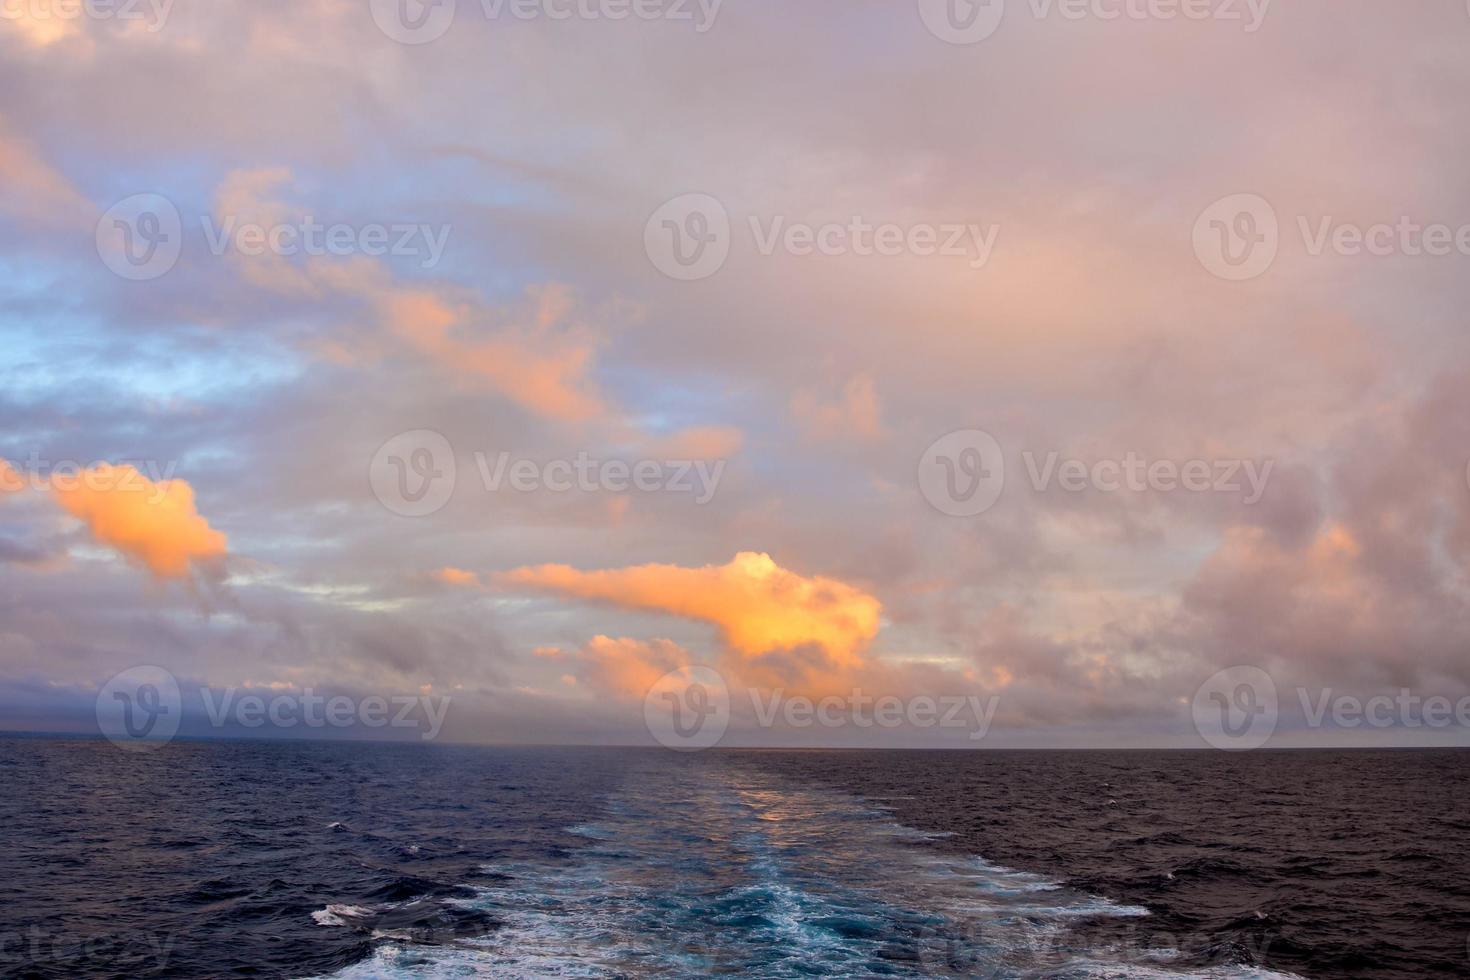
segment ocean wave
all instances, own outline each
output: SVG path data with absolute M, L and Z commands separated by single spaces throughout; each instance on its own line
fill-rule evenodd
M 329 904 L 325 908 L 312 912 L 311 916 L 318 926 L 329 927 L 346 927 L 349 919 L 360 919 L 370 917 L 374 914 L 373 910 L 359 906 L 343 904 Z

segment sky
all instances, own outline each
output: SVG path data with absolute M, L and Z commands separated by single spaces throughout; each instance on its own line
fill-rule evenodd
M 1470 744 L 1470 183 L 1470 10 L 1459 0 L 1390 5 L 1362 0 L 945 0 L 534 0 L 254 0 L 250 3 L 6 0 L 0 18 L 0 665 L 0 730 L 95 732 L 113 679 L 145 665 L 177 683 L 184 733 L 424 738 L 423 727 L 253 723 L 225 702 L 331 696 L 448 705 L 434 739 L 493 742 L 668 744 L 659 712 L 697 711 L 691 676 L 722 708 L 720 744 L 986 747 L 1139 746 L 1280 744 Z M 1354 708 L 1390 696 L 1395 705 L 1354 724 Z M 864 698 L 899 705 L 884 723 Z

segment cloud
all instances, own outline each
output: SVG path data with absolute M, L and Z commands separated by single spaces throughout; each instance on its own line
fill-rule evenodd
M 0 17 L 0 32 L 11 33 L 29 47 L 36 49 L 45 49 L 65 39 L 81 36 L 84 16 L 66 16 L 60 11 L 61 3 L 39 5 L 30 1 L 5 5 L 4 17 Z
M 642 640 L 630 638 L 613 638 L 598 634 L 576 653 L 562 655 L 574 663 L 576 676 L 597 690 L 642 699 L 666 673 L 692 663 L 690 653 L 672 641 L 665 639 Z
M 474 572 L 450 566 L 446 566 L 431 573 L 431 577 L 441 583 L 454 586 L 480 586 L 479 576 Z
M 791 399 L 791 413 L 811 437 L 823 440 L 872 440 L 882 435 L 881 410 L 872 375 L 860 374 L 848 380 L 834 397 L 825 397 L 809 389 L 798 390 Z
M 743 434 L 738 427 L 724 425 L 696 426 L 676 432 L 650 443 L 643 451 L 647 456 L 681 460 L 707 460 L 728 459 L 740 451 L 744 440 Z
M 657 611 L 717 625 L 730 649 L 746 658 L 763 658 L 779 652 L 819 651 L 828 663 L 840 667 L 855 666 L 880 627 L 881 604 L 876 598 L 851 585 L 831 578 L 803 576 L 780 567 L 766 553 L 740 552 L 727 565 L 692 568 L 658 564 L 585 572 L 563 565 L 546 565 L 516 569 L 496 576 L 494 582 L 504 587 L 543 590 L 632 609 Z
M 10 494 L 18 492 L 26 487 L 26 480 L 14 470 L 7 460 L 0 458 L 0 501 Z
M 1470 440 L 1470 392 L 1460 371 L 1439 377 L 1420 398 L 1385 411 L 1340 438 L 1333 457 L 1339 461 L 1324 480 L 1311 511 L 1323 515 L 1303 533 L 1281 535 L 1268 522 L 1228 527 L 1217 550 L 1200 566 L 1181 592 L 1193 644 L 1219 663 L 1231 658 L 1268 662 L 1296 676 L 1339 684 L 1417 686 L 1458 692 L 1470 688 L 1470 668 L 1462 648 L 1470 620 L 1470 489 L 1465 458 Z
M 39 565 L 47 560 L 48 556 L 45 552 L 25 544 L 0 538 L 0 564 L 7 563 L 30 565 Z
M 596 331 L 582 316 L 569 288 L 556 284 L 526 287 L 523 302 L 501 306 L 487 304 L 474 291 L 440 282 L 406 283 L 397 280 L 388 265 L 373 259 L 318 256 L 302 263 L 268 251 L 260 255 L 236 256 L 244 279 L 291 299 L 320 301 L 328 297 L 361 305 L 384 335 L 365 344 L 359 335 L 352 343 L 327 341 L 319 345 L 322 353 L 336 360 L 373 360 L 384 343 L 403 345 L 470 390 L 490 388 L 538 416 L 563 421 L 583 421 L 606 413 L 607 408 L 590 378 L 597 347 Z M 302 209 L 279 199 L 278 191 L 294 177 L 287 167 L 232 171 L 216 189 L 214 221 L 219 229 L 254 224 L 270 227 L 299 221 Z
M 0 210 L 13 216 L 30 225 L 66 228 L 80 227 L 93 208 L 66 177 L 47 163 L 34 143 L 13 131 L 4 118 L 0 116 L 0 171 L 6 175 L 0 187 Z
M 590 332 L 574 322 L 575 303 L 566 287 L 553 285 L 529 288 L 526 303 L 518 308 L 493 311 L 475 303 L 451 304 L 432 290 L 389 289 L 378 294 L 380 312 L 391 331 L 445 371 L 467 383 L 489 385 L 537 415 L 564 421 L 588 420 L 606 410 L 599 396 L 593 391 L 589 376 L 595 348 Z
M 292 180 L 292 172 L 283 166 L 230 171 L 215 189 L 213 218 L 219 234 L 231 234 L 243 226 L 258 225 L 265 229 L 291 224 L 295 208 L 276 198 L 275 191 Z M 285 256 L 267 248 L 259 254 L 244 256 L 234 253 L 237 268 L 246 281 L 284 296 L 311 300 L 320 298 L 325 291 L 318 279 L 323 270 L 321 262 L 304 266 L 293 263 Z
M 227 536 L 210 526 L 196 509 L 193 487 L 177 478 L 155 484 L 131 465 L 115 466 L 103 462 L 74 476 L 53 476 L 49 484 L 54 498 L 66 511 L 84 522 L 94 538 L 162 578 L 184 578 L 194 569 L 215 565 L 226 555 Z

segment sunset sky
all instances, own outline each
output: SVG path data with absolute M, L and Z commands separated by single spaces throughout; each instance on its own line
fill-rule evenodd
M 1275 678 L 1288 731 L 1298 689 L 1470 695 L 1470 247 L 1435 256 L 1397 225 L 1470 227 L 1470 13 L 1461 1 L 1276 0 L 1252 31 L 1242 21 L 1044 16 L 1012 0 L 992 36 L 961 44 L 936 36 L 917 0 L 685 3 L 689 18 L 488 17 L 477 0 L 462 0 L 440 37 L 403 44 L 369 0 L 177 0 L 162 18 L 56 18 L 44 0 L 26 0 L 0 17 L 0 338 L 0 728 L 88 730 L 101 684 L 135 665 L 162 665 L 186 687 L 451 696 L 445 739 L 529 742 L 648 742 L 643 697 L 666 671 L 697 664 L 720 671 L 748 716 L 749 692 L 1000 696 L 987 746 L 1197 745 L 1190 699 L 1221 668 L 1256 664 Z M 935 503 L 929 447 L 958 429 L 993 435 L 1006 475 L 994 505 L 967 516 Z M 1217 201 L 1256 194 L 1278 219 L 1279 250 L 1261 274 L 1233 278 L 1199 252 Z M 105 244 L 137 194 L 161 195 L 178 213 L 177 263 L 129 279 Z M 762 744 L 971 744 L 963 731 L 758 730 L 737 706 L 732 741 Z M 702 233 L 686 206 L 708 196 L 728 221 L 717 269 L 673 276 L 656 243 L 665 228 Z M 553 487 L 548 462 L 582 459 L 685 469 L 686 486 Z M 210 246 L 224 228 L 301 226 L 352 228 L 352 244 L 315 251 Z M 1098 486 L 1097 462 L 1205 464 L 1210 488 Z M 803 245 L 784 229 L 854 223 L 903 229 L 896 251 Z M 443 500 L 393 500 L 394 479 L 442 469 L 447 445 L 455 474 Z M 537 463 L 541 487 L 487 486 L 500 454 Z M 1322 228 L 1378 226 L 1383 255 L 1318 241 Z M 1086 463 L 1087 486 L 1035 478 L 1048 459 Z M 1372 733 L 1379 740 L 1466 740 L 1463 730 Z M 387 255 L 362 232 L 387 227 Z

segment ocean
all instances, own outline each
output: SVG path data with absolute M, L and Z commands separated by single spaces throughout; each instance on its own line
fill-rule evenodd
M 503 748 L 346 742 L 177 740 L 152 753 L 126 753 L 97 738 L 0 737 L 0 975 L 20 977 L 625 977 L 656 976 L 1394 978 L 1470 975 L 1470 791 L 1464 751 L 1056 752 L 753 751 L 678 752 L 611 748 Z

